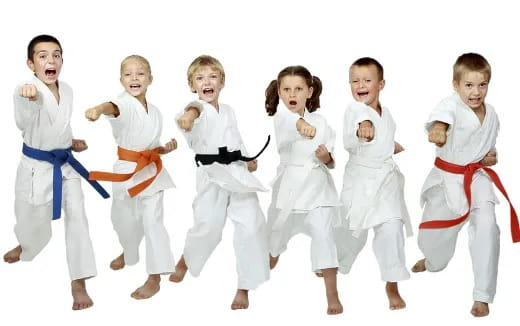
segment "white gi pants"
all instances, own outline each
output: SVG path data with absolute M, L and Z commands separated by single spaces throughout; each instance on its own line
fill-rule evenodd
M 404 242 L 403 221 L 399 219 L 391 219 L 374 227 L 373 249 L 379 266 L 382 280 L 386 282 L 396 282 L 409 279 L 410 275 L 406 267 L 404 247 Z M 365 245 L 369 229 L 359 232 L 359 237 L 353 236 L 354 230 L 350 230 L 345 227 L 335 228 L 335 231 L 338 251 L 339 267 L 340 273 L 349 273 L 356 258 Z
M 139 260 L 139 246 L 144 235 L 146 246 L 146 269 L 148 274 L 168 274 L 174 272 L 174 260 L 170 245 L 169 237 L 163 222 L 163 191 L 160 191 L 150 196 L 137 196 L 133 198 L 117 199 L 114 198 L 112 204 L 112 220 L 114 229 L 118 235 L 120 243 L 123 249 L 125 264 L 130 265 L 136 264 Z
M 494 203 L 490 201 L 478 201 L 478 196 L 478 192 L 472 192 L 477 201 L 472 203 L 471 211 L 468 218 L 469 222 L 468 232 L 469 246 L 472 261 L 474 278 L 473 301 L 492 303 L 496 292 L 499 252 L 499 238 L 500 232 L 496 220 L 494 209 Z M 446 267 L 453 256 L 455 250 L 458 233 L 465 223 L 462 223 L 453 227 L 441 229 L 419 229 L 418 244 L 426 260 L 426 270 L 433 272 L 441 271 Z M 429 192 L 423 215 L 423 221 L 455 219 L 459 216 L 450 210 L 446 204 L 441 187 L 433 187 Z M 474 183 L 472 189 L 476 188 Z
M 213 251 L 221 240 L 223 227 L 228 216 L 234 224 L 234 245 L 238 278 L 238 289 L 250 290 L 257 288 L 260 284 L 269 279 L 269 258 L 268 254 L 265 221 L 264 216 L 261 210 L 256 193 L 236 193 L 228 191 L 213 183 L 209 182 L 202 186 L 193 203 L 194 217 L 194 226 L 188 231 L 184 249 L 184 259 L 192 276 L 197 277 Z
M 92 244 L 89 234 L 88 223 L 84 207 L 84 198 L 79 178 L 69 179 L 63 178 L 62 185 L 62 208 L 64 212 L 65 235 L 66 253 L 67 261 L 71 280 L 75 280 L 93 277 L 97 274 Z M 16 218 L 15 233 L 22 250 L 20 257 L 21 261 L 29 261 L 35 258 L 50 240 L 52 234 L 51 225 L 53 212 L 52 211 L 52 200 L 47 203 L 40 205 L 33 205 L 19 198 L 15 198 L 15 212 Z
M 333 230 L 333 223 L 336 207 L 319 207 L 305 213 L 293 213 L 289 215 L 283 227 L 279 230 L 271 230 L 269 245 L 270 256 L 277 257 L 287 249 L 287 245 L 291 237 L 299 233 L 304 233 L 311 237 L 311 257 L 312 271 L 319 272 L 323 269 L 338 267 L 338 262 L 336 246 Z M 269 209 L 272 216 L 268 224 L 273 224 L 279 211 L 280 210 L 271 208 Z

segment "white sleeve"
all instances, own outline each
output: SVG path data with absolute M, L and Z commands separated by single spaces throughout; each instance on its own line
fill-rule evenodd
M 132 109 L 131 105 L 133 105 L 129 101 L 122 96 L 120 96 L 111 99 L 107 102 L 109 102 L 116 106 L 120 114 L 116 117 L 113 115 L 106 115 L 106 117 L 109 121 L 114 129 L 118 129 L 124 126 L 128 126 L 128 122 L 130 119 L 130 114 L 131 114 L 130 110 Z
M 425 125 L 426 132 L 429 132 L 434 122 L 438 121 L 443 122 L 447 124 L 451 127 L 455 123 L 456 109 L 456 102 L 450 97 L 440 102 L 434 109 L 430 114 L 429 118 Z
M 31 121 L 37 116 L 39 112 L 43 107 L 43 101 L 42 94 L 38 89 L 38 99 L 35 101 L 31 101 L 28 99 L 19 95 L 19 91 L 20 87 L 29 83 L 20 83 L 16 88 L 13 95 L 14 107 L 15 118 L 16 124 L 19 129 L 23 131 L 29 126 Z
M 335 158 L 333 154 L 335 146 L 336 136 L 334 129 L 333 130 L 327 122 L 326 125 L 326 143 L 325 145 L 330 153 L 332 160 L 327 166 L 329 169 L 333 169 L 335 166 Z
M 175 117 L 175 124 L 184 136 L 187 142 L 189 147 L 193 149 L 195 144 L 198 142 L 201 137 L 201 132 L 203 128 L 204 122 L 206 118 L 206 114 L 203 103 L 199 100 L 196 100 L 189 103 L 185 106 L 183 108 Z M 187 110 L 192 107 L 196 108 L 199 112 L 199 116 L 194 121 L 194 125 L 191 131 L 186 131 L 179 127 L 177 121 Z
M 280 150 L 284 147 L 298 140 L 305 139 L 301 135 L 296 128 L 296 124 L 298 120 L 302 117 L 297 114 L 292 112 L 285 108 L 281 108 L 283 109 L 278 110 L 274 116 L 274 122 L 275 136 L 278 150 Z
M 366 110 L 367 106 L 364 104 L 359 102 L 355 102 L 350 104 L 345 111 L 344 117 L 343 130 L 343 141 L 345 150 L 350 150 L 358 147 L 363 144 L 369 144 L 361 141 L 357 135 L 358 128 L 360 123 L 364 121 L 371 121 L 374 126 L 374 122 L 371 117 Z

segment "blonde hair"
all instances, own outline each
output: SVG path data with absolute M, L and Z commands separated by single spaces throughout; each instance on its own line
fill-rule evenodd
M 187 74 L 188 81 L 191 86 L 192 78 L 193 76 L 198 69 L 204 66 L 208 66 L 214 70 L 219 72 L 224 83 L 225 79 L 225 74 L 224 69 L 220 62 L 215 58 L 211 56 L 207 55 L 202 55 L 193 60 L 188 69 Z
M 488 81 L 490 80 L 491 76 L 491 68 L 488 62 L 482 55 L 475 53 L 465 53 L 458 57 L 453 67 L 453 81 L 459 82 L 464 72 L 472 71 L 481 73 L 487 75 Z
M 133 60 L 138 61 L 143 64 L 151 76 L 151 68 L 150 64 L 148 60 L 142 56 L 138 55 L 129 55 L 131 56 L 127 56 L 121 63 L 120 69 L 120 73 L 122 74 L 124 65 Z

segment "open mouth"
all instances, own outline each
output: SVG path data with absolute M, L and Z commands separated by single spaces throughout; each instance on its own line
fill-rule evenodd
M 137 84 L 132 84 L 131 86 L 130 84 L 130 89 L 135 90 L 139 90 L 141 87 L 141 85 Z
M 213 95 L 214 93 L 214 89 L 210 88 L 204 88 L 203 90 L 203 94 L 206 95 Z
M 46 69 L 45 71 L 45 75 L 48 77 L 55 77 L 56 75 L 56 69 Z
M 359 92 L 356 94 L 360 97 L 364 97 L 368 96 L 369 93 L 367 92 Z
M 293 100 L 290 100 L 289 103 L 291 106 L 296 106 L 297 104 L 297 102 Z

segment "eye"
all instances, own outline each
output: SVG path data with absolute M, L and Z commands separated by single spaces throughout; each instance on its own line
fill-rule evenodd
M 130 76 L 130 73 L 124 73 L 123 75 L 126 77 Z
M 359 83 L 359 80 L 354 80 L 350 81 L 351 84 L 355 84 Z
M 139 72 L 138 75 L 141 76 L 145 75 L 144 72 Z
M 41 59 L 46 59 L 47 57 L 47 55 L 45 54 L 40 54 L 39 57 Z
M 197 76 L 196 75 L 195 80 L 199 81 L 202 80 L 202 76 Z
M 304 89 L 301 87 L 296 87 L 296 91 L 301 91 Z
M 55 53 L 54 56 L 54 58 L 59 59 L 61 58 L 61 54 L 59 53 Z
M 471 83 L 466 83 L 463 85 L 467 88 L 472 88 L 473 86 L 473 84 Z
M 284 87 L 286 88 L 283 88 L 284 93 L 285 92 L 289 92 L 289 88 L 288 87 Z
M 365 82 L 369 83 L 369 82 L 373 81 L 370 79 L 366 79 Z
M 209 76 L 211 77 L 209 78 L 213 79 L 217 79 L 218 78 L 217 74 L 213 74 Z

